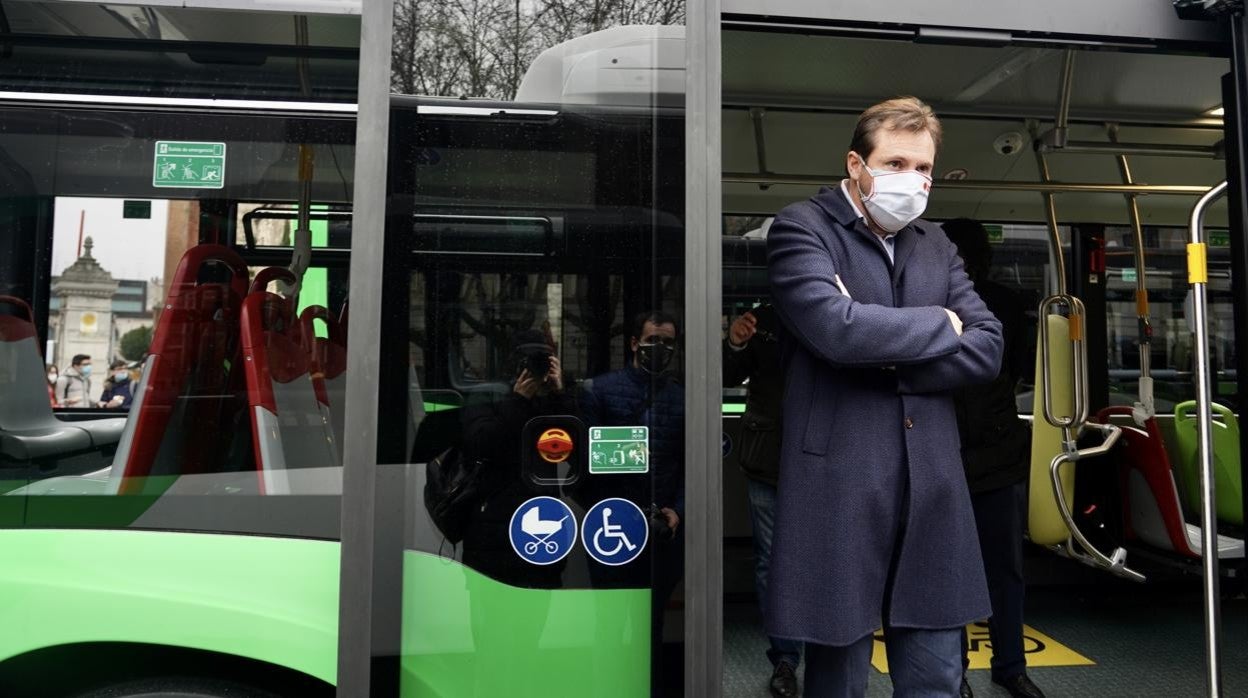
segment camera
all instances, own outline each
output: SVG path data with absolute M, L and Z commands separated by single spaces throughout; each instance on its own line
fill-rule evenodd
M 519 367 L 520 371 L 528 371 L 529 376 L 535 379 L 540 380 L 545 379 L 551 368 L 551 364 L 552 354 L 548 352 L 534 352 L 525 355 L 522 360 Z

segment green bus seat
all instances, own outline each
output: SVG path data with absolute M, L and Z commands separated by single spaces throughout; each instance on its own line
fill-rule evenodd
M 1244 521 L 1243 510 L 1241 461 L 1238 420 L 1232 410 L 1220 404 L 1212 403 L 1214 418 L 1212 432 L 1216 511 L 1218 519 L 1226 523 L 1242 526 Z M 1195 401 L 1186 401 L 1175 406 L 1175 431 L 1176 443 L 1180 456 L 1177 463 L 1178 479 L 1183 490 L 1184 502 L 1191 512 L 1199 512 L 1201 508 L 1199 465 L 1197 461 L 1198 439 Z

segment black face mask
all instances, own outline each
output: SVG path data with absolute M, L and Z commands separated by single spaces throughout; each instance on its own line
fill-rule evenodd
M 656 343 L 654 344 L 639 344 L 637 350 L 638 364 L 643 370 L 653 374 L 659 374 L 666 370 L 674 358 L 676 348 L 666 344 Z

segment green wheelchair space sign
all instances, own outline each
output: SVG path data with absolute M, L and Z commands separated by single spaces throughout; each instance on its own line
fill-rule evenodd
M 221 189 L 224 185 L 226 157 L 226 143 L 218 142 L 157 141 L 155 145 L 152 183 L 155 188 L 198 188 Z
M 648 426 L 620 426 L 618 427 L 590 427 L 589 432 L 589 473 L 594 474 L 613 474 L 648 473 L 649 467 Z

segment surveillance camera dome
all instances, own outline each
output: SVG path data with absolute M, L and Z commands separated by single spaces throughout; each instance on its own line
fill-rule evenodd
M 1011 131 L 1000 134 L 994 141 L 993 146 L 996 153 L 1007 156 L 1014 155 L 1022 150 L 1025 142 L 1023 135 L 1016 131 Z

